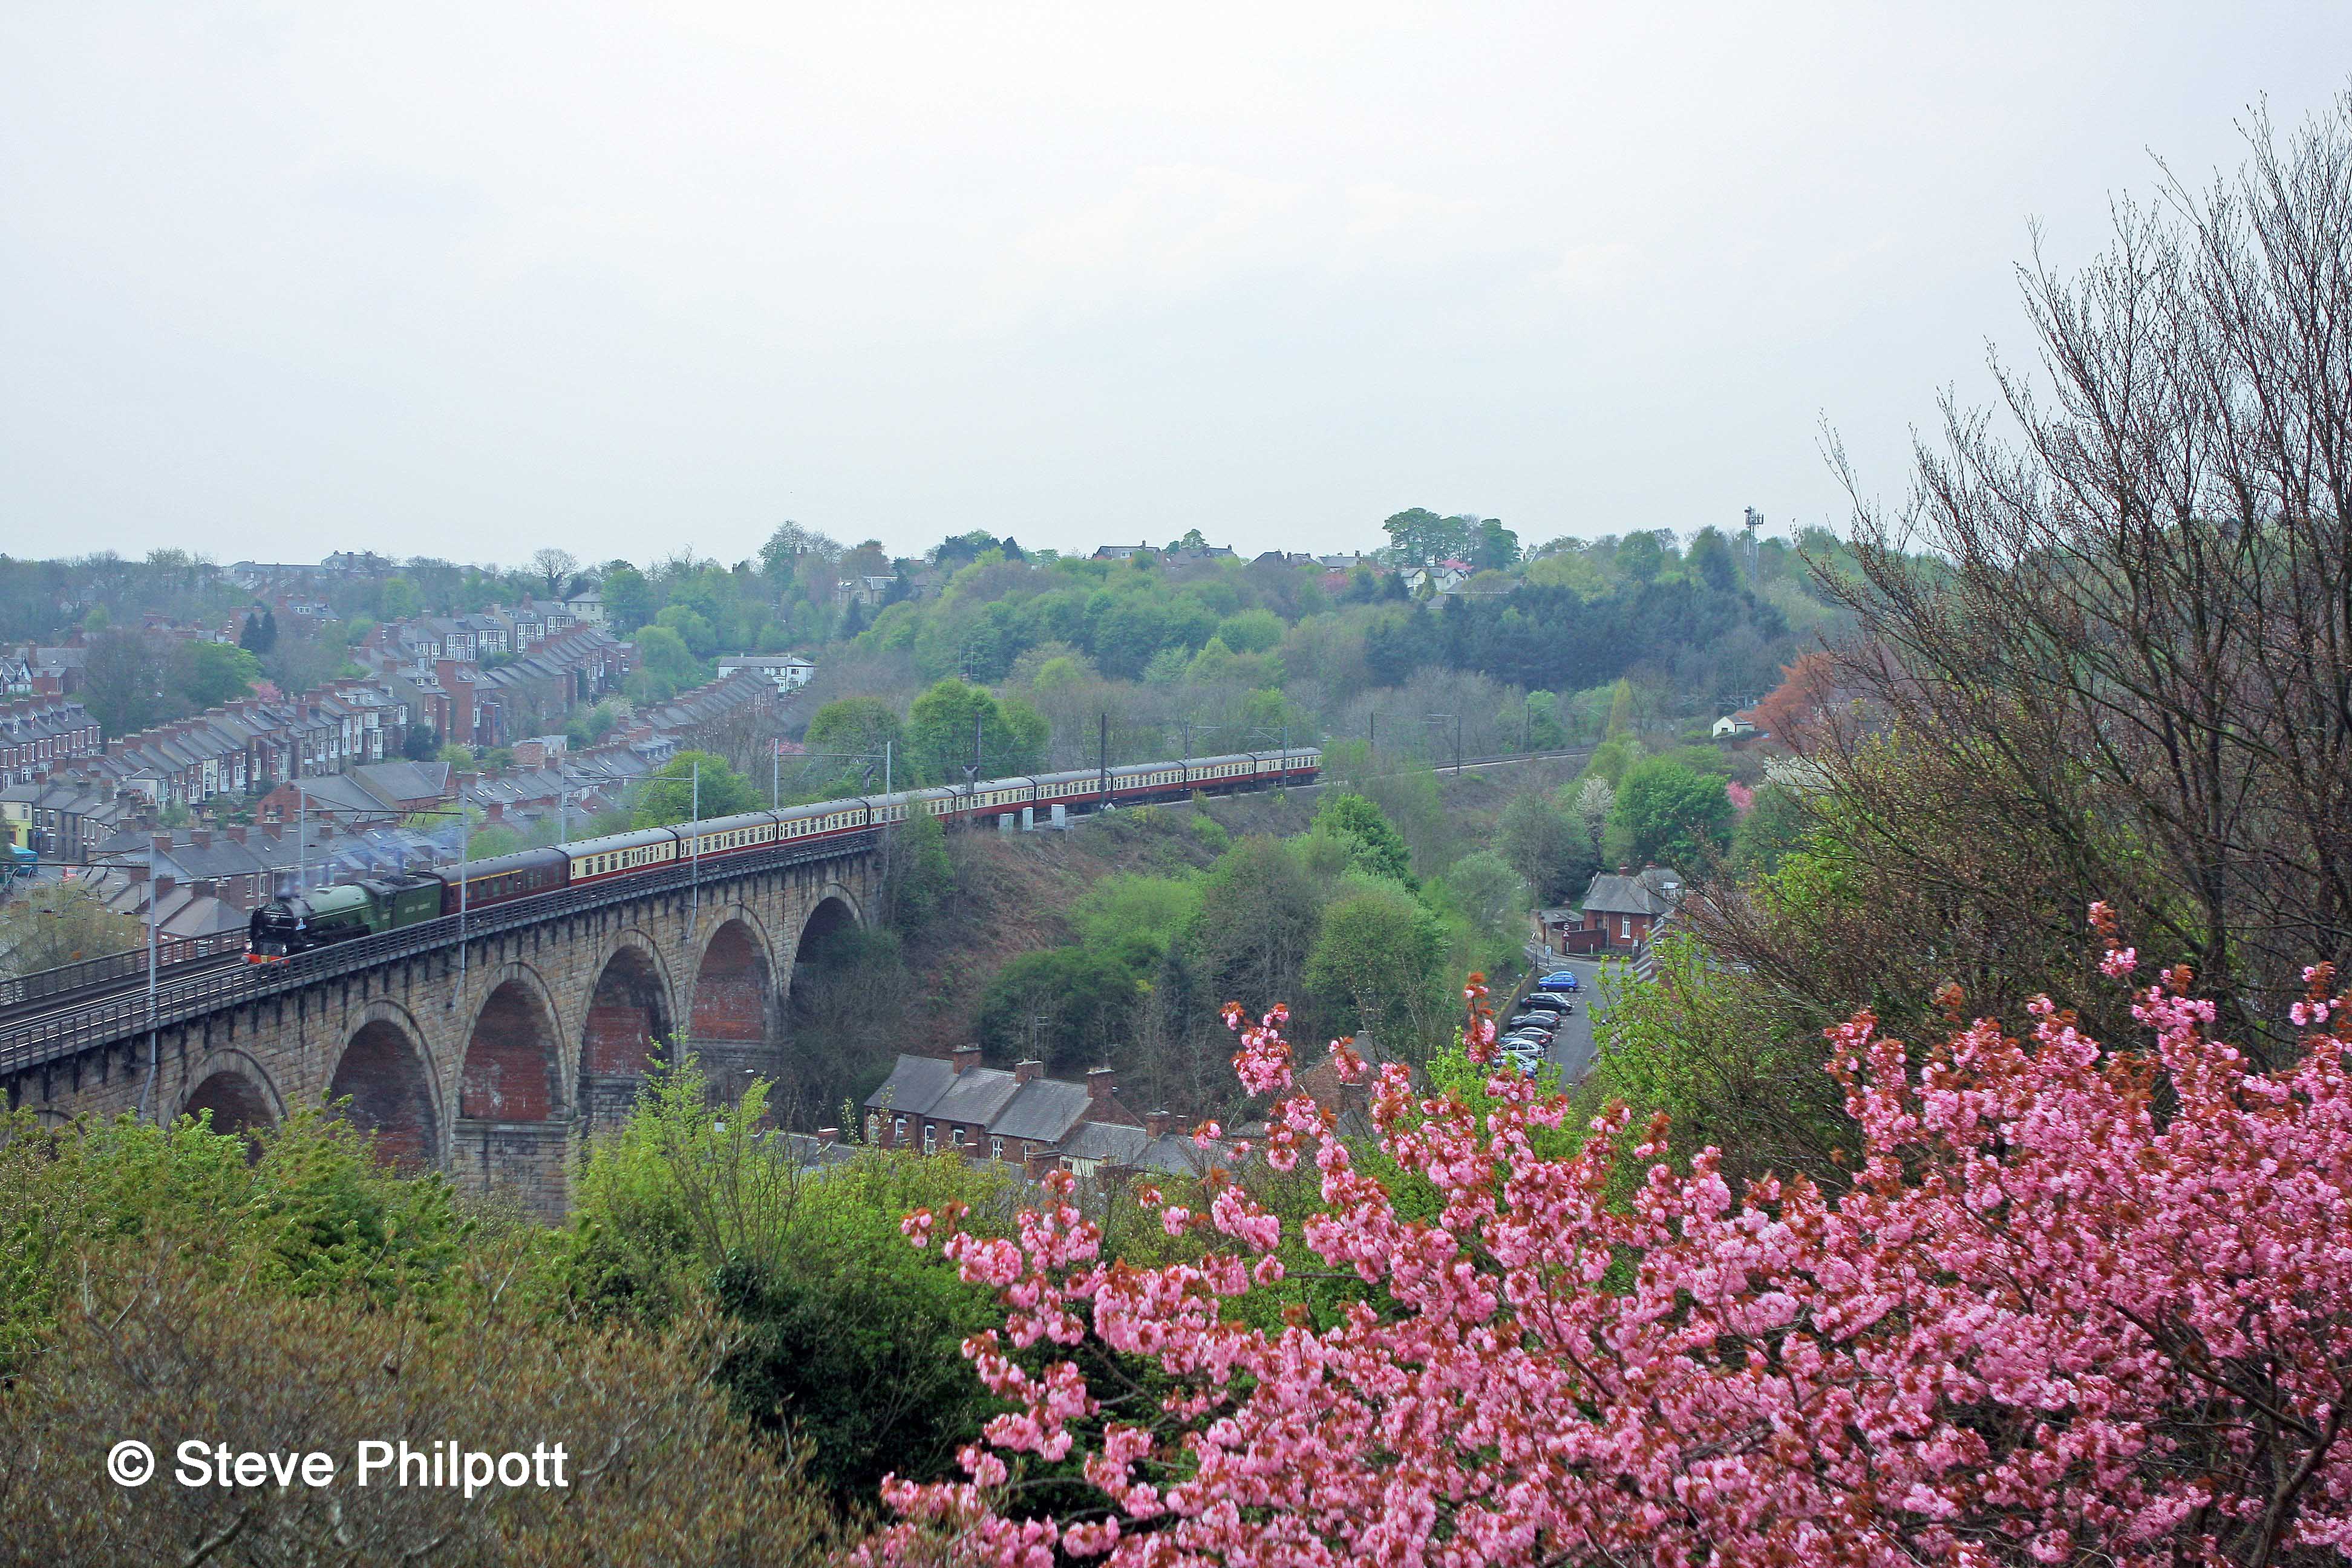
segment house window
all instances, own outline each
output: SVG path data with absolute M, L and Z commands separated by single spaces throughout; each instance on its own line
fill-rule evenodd
M 903 1142 L 906 1134 L 906 1117 L 901 1116 L 894 1118 L 892 1142 L 894 1146 Z
M 1633 934 L 1632 928 L 1632 921 L 1630 915 L 1621 915 L 1620 923 L 1620 935 L 1622 940 L 1630 940 Z
M 1003 1159 L 1003 1139 L 1000 1136 L 992 1136 L 990 1140 L 990 1157 L 992 1161 L 1000 1162 Z
M 879 1117 L 877 1113 L 869 1112 L 866 1120 L 866 1140 L 870 1144 L 879 1141 Z
M 926 1122 L 923 1128 L 922 1145 L 924 1152 L 929 1155 L 936 1151 L 936 1124 Z

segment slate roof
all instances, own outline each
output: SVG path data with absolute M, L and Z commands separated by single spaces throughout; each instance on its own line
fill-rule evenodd
M 288 784 L 299 785 L 298 805 L 289 816 L 299 817 L 304 814 L 302 803 L 307 803 L 308 814 L 314 818 L 323 812 L 383 816 L 396 809 L 364 787 L 353 775 L 329 773 L 308 776 Z
M 1132 1164 L 1151 1141 L 1143 1128 L 1099 1121 L 1082 1121 L 1059 1151 L 1068 1158 L 1108 1161 L 1115 1163 Z
M 988 1128 L 991 1134 L 1057 1144 L 1086 1117 L 1092 1100 L 1084 1084 L 1040 1078 L 1023 1085 Z
M 1601 873 L 1595 876 L 1580 906 L 1587 912 L 1662 916 L 1671 911 L 1679 901 L 1685 883 L 1680 873 L 1671 868 L 1651 866 L 1635 874 Z
M 925 1113 L 934 1119 L 988 1126 L 1014 1097 L 1021 1086 L 1014 1073 L 1002 1069 L 972 1068 L 956 1076 L 940 1100 Z
M 893 1114 L 927 1115 L 946 1092 L 956 1076 L 952 1063 L 945 1059 L 901 1053 L 887 1081 L 865 1100 L 865 1109 L 880 1110 L 886 1102 Z
M 1170 1174 L 1200 1175 L 1228 1152 L 1222 1142 L 1213 1142 L 1206 1150 L 1197 1144 L 1190 1134 L 1171 1132 L 1147 1143 L 1131 1163 L 1138 1168 Z
M 410 800 L 440 797 L 447 794 L 452 768 L 447 763 L 399 761 L 373 763 L 354 770 L 352 776 L 373 795 L 389 804 Z

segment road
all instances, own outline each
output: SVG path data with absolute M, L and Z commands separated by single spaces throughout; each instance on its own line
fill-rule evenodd
M 1569 958 L 1553 967 L 1577 974 L 1580 985 L 1575 995 L 1577 1010 L 1560 1020 L 1561 1026 L 1548 1047 L 1545 1058 L 1559 1068 L 1563 1087 L 1575 1087 L 1590 1071 L 1595 1056 L 1592 1009 L 1600 998 L 1598 979 L 1602 964 L 1594 959 Z M 1508 1015 L 1497 1017 L 1497 1026 L 1507 1032 Z

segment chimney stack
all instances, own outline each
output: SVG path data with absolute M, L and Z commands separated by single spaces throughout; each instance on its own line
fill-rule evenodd
M 1113 1097 L 1116 1089 L 1116 1077 L 1113 1069 L 1107 1066 L 1087 1070 L 1086 1083 L 1090 1102 L 1099 1103 Z
M 153 880 L 153 892 L 151 901 L 159 907 L 162 901 L 169 897 L 175 885 L 175 879 L 167 874 L 155 877 Z
M 1172 1119 L 1171 1113 L 1164 1110 L 1156 1110 L 1148 1113 L 1145 1118 L 1145 1124 L 1148 1136 L 1156 1141 L 1167 1135 L 1170 1131 Z
M 172 850 L 173 844 L 173 835 L 168 832 L 159 832 L 151 835 L 151 852 L 154 857 L 167 856 Z
M 246 826 L 234 824 L 226 826 L 226 831 L 230 842 L 242 846 L 247 842 L 248 830 Z
M 979 1067 L 982 1057 L 981 1047 L 976 1044 L 966 1044 L 956 1047 L 950 1055 L 956 1075 L 961 1076 L 970 1068 Z
M 211 847 L 213 837 L 212 831 L 208 827 L 193 829 L 191 836 L 193 846 L 199 850 L 207 849 Z
M 1043 1062 L 1036 1058 L 1029 1058 L 1017 1062 L 1015 1069 L 1016 1084 L 1024 1085 L 1035 1080 L 1042 1073 Z

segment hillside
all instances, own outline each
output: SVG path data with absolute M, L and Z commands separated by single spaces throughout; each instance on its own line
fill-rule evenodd
M 1113 878 L 1174 879 L 1207 874 L 1230 845 L 1257 837 L 1289 840 L 1309 832 L 1319 803 L 1341 785 L 1171 804 L 1076 819 L 1068 830 L 1007 835 L 984 831 L 952 833 L 946 841 L 954 889 L 935 918 L 906 940 L 872 933 L 804 962 L 795 973 L 793 1030 L 801 1083 L 787 1086 L 781 1102 L 803 1109 L 803 1119 L 827 1120 L 842 1098 L 860 1099 L 887 1075 L 888 1061 L 900 1050 L 939 1054 L 982 1037 L 982 1012 L 992 984 L 1017 958 L 1068 947 L 1080 938 L 1070 913 L 1084 897 Z M 1582 752 L 1440 774 L 1419 772 L 1365 781 L 1365 789 L 1395 817 L 1417 865 L 1439 870 L 1493 840 L 1505 805 L 1525 793 L 1555 791 L 1580 771 Z

